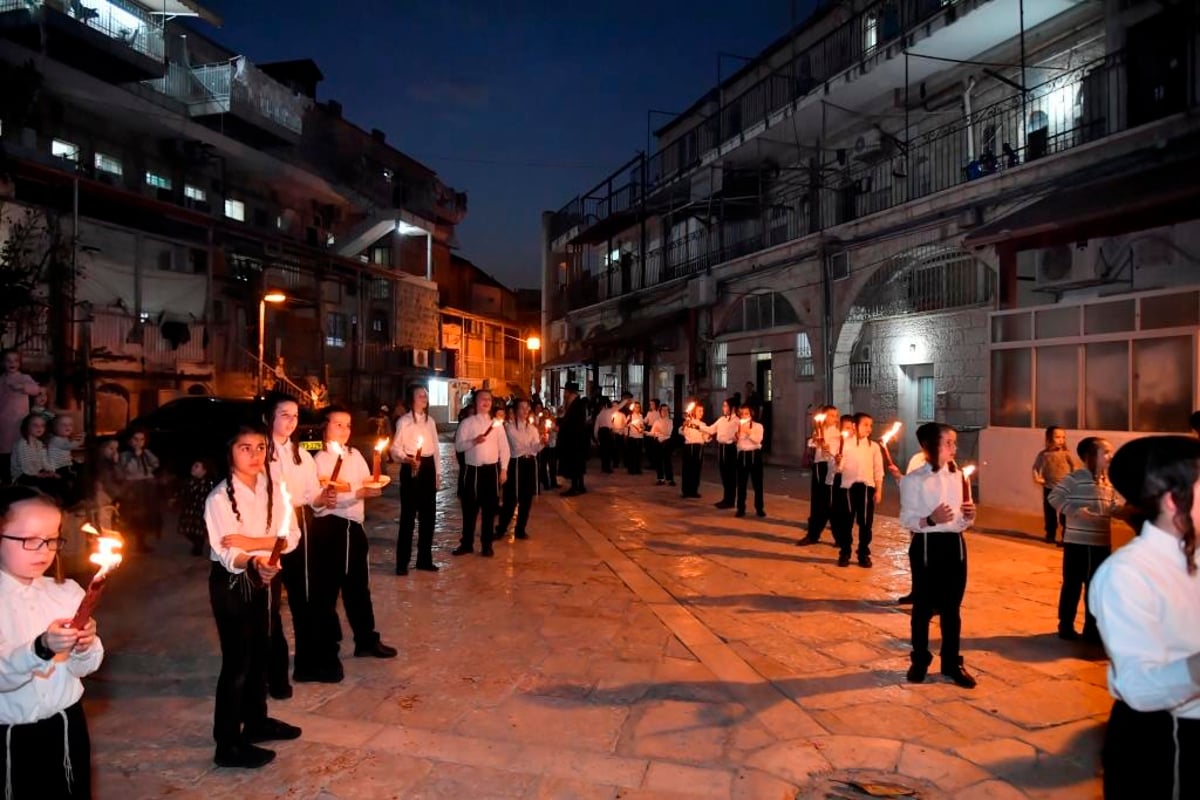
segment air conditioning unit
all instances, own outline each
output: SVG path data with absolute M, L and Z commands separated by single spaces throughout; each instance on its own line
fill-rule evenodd
M 434 370 L 441 372 L 444 372 L 447 367 L 447 363 L 446 352 L 439 350 L 433 352 L 432 365 Z
M 1037 289 L 1048 289 L 1088 283 L 1097 280 L 1100 276 L 1097 270 L 1099 247 L 1095 239 L 1079 245 L 1063 245 L 1045 248 L 1033 252 L 1035 272 L 1035 284 Z
M 855 140 L 852 150 L 852 154 L 855 159 L 866 162 L 876 162 L 891 156 L 895 148 L 894 140 L 878 129 L 871 129 L 860 134 Z
M 429 364 L 429 351 L 424 349 L 414 349 L 412 352 L 412 359 L 414 367 L 428 368 Z
M 715 278 L 709 275 L 701 275 L 688 281 L 686 289 L 686 308 L 700 308 L 710 306 L 716 302 L 716 283 Z

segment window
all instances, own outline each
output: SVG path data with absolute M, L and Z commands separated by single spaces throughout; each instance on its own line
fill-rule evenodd
M 145 182 L 147 185 L 166 190 L 172 189 L 172 182 L 170 178 L 151 171 L 146 171 L 145 176 Z
M 345 313 L 331 312 L 327 317 L 326 337 L 325 342 L 326 346 L 333 347 L 345 347 L 348 336 L 348 321 Z
M 51 145 L 51 152 L 53 156 L 65 159 L 77 163 L 79 159 L 79 149 L 78 145 L 62 140 L 53 139 Z
M 878 45 L 879 25 L 879 17 L 875 14 L 868 14 L 863 19 L 863 49 L 864 53 L 869 53 Z
M 206 191 L 196 186 L 185 184 L 184 192 L 184 196 L 189 199 L 199 202 L 205 202 L 207 199 L 207 195 Z
M 917 421 L 921 423 L 934 421 L 936 404 L 935 384 L 933 376 L 922 376 L 917 378 Z
M 392 267 L 392 251 L 390 247 L 384 246 L 376 246 L 371 249 L 371 263 L 379 266 Z
M 117 176 L 123 176 L 123 169 L 121 161 L 117 158 L 100 152 L 95 152 L 94 163 L 95 169 L 99 172 Z
M 1078 403 L 1075 379 L 1078 374 L 1078 345 L 1040 347 L 1036 348 L 1036 412 L 1034 424 L 1037 428 L 1057 425 L 1072 429 L 1078 427 Z M 1071 376 L 1070 386 L 1064 385 L 1059 377 L 1064 375 Z
M 644 365 L 640 364 L 630 364 L 628 367 L 628 377 L 627 388 L 639 402 L 643 394 L 644 372 Z
M 724 342 L 719 342 L 714 346 L 713 359 L 713 377 L 712 384 L 714 389 L 726 389 L 728 385 L 728 344 Z
M 810 342 L 806 332 L 801 331 L 796 334 L 796 343 L 795 347 L 796 363 L 795 369 L 797 379 L 803 379 L 813 378 L 815 374 L 815 365 Z
M 449 406 L 448 391 L 448 385 L 447 381 L 435 379 L 428 382 L 428 399 L 430 407 L 439 406 Z
M 388 279 L 374 278 L 370 282 L 369 294 L 371 300 L 389 300 L 391 297 L 391 283 Z
M 751 294 L 743 297 L 740 306 L 731 310 L 726 320 L 722 333 L 759 330 L 798 324 L 799 320 L 790 302 L 781 294 L 773 292 Z
M 224 215 L 228 218 L 244 222 L 245 220 L 245 205 L 242 201 L 226 198 L 224 202 Z
M 1133 345 L 1134 383 L 1133 388 L 1134 430 L 1142 432 L 1178 430 L 1182 420 L 1186 420 L 1192 409 L 1193 366 L 1195 362 L 1192 336 L 1172 337 L 1134 340 Z
M 372 311 L 369 318 L 369 322 L 368 337 L 370 341 L 378 343 L 385 343 L 390 340 L 389 319 L 387 312 L 381 311 Z
M 991 424 L 995 426 L 1032 427 L 1031 399 L 1032 395 L 1032 351 L 1027 348 L 1017 349 L 993 350 L 991 354 Z

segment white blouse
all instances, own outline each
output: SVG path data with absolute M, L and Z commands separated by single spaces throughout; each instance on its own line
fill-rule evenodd
M 292 505 L 297 507 L 314 503 L 322 492 L 314 460 L 308 451 L 299 447 L 295 442 L 289 441 L 282 445 L 275 443 L 275 451 L 270 467 L 273 482 L 283 481 L 286 485 Z M 300 464 L 296 464 L 294 456 L 299 451 Z
M 510 458 L 514 459 L 528 456 L 536 456 L 542 448 L 541 432 L 532 420 L 527 424 L 523 424 L 513 421 L 506 423 L 504 427 L 508 440 L 510 452 Z
M 420 450 L 422 457 L 432 456 L 434 460 L 435 477 L 441 478 L 441 464 L 439 443 L 436 422 L 425 413 L 420 421 L 416 419 L 411 411 L 398 418 L 395 432 L 390 449 L 391 457 L 398 461 L 412 459 L 418 451 L 418 439 L 420 439 Z
M 960 470 L 951 471 L 947 465 L 935 472 L 927 462 L 905 475 L 900 482 L 900 504 L 899 523 L 907 529 L 916 532 L 960 532 L 971 526 L 971 521 L 964 517 L 961 509 L 964 499 L 963 474 Z M 942 504 L 949 505 L 954 515 L 949 522 L 926 528 L 924 520 L 931 515 L 936 508 Z
M 1179 538 L 1147 522 L 1138 537 L 1106 559 L 1097 571 L 1089 587 L 1087 599 L 1111 661 L 1107 672 L 1110 693 L 1137 711 L 1168 711 L 1177 718 L 1200 719 L 1200 687 L 1190 676 L 1186 659 L 1200 651 L 1200 571 L 1189 575 Z
M 296 516 L 282 499 L 279 481 L 273 479 L 271 496 L 267 496 L 267 479 L 265 473 L 259 473 L 256 478 L 256 487 L 252 489 L 232 476 L 218 483 L 205 502 L 205 521 L 208 533 L 212 561 L 219 561 L 226 570 L 233 574 L 241 574 L 245 569 L 233 566 L 237 556 L 248 551 L 235 547 L 223 547 L 221 541 L 225 535 L 242 534 L 251 537 L 278 536 L 286 515 L 289 523 L 284 530 L 287 542 L 282 552 L 288 553 L 295 549 L 299 541 L 300 533 Z M 229 500 L 226 486 L 232 481 L 237 508 L 236 515 Z M 268 504 L 272 511 L 272 523 L 269 532 L 266 525 Z M 250 555 L 270 555 L 270 549 L 250 551 Z

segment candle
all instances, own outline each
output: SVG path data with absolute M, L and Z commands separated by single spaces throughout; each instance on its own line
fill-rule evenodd
M 280 480 L 280 496 L 284 506 L 276 538 L 268 562 L 269 566 L 274 567 L 278 564 L 284 547 L 287 542 L 288 535 L 293 508 L 290 495 L 285 482 Z
M 739 425 L 747 425 L 751 423 L 752 419 L 748 417 L 739 419 Z
M 893 439 L 899 432 L 902 426 L 902 422 L 896 421 L 881 439 L 881 443 L 884 445 L 885 449 L 892 438 Z
M 338 442 L 330 441 L 327 444 L 329 450 L 337 455 L 337 459 L 329 480 L 330 484 L 336 483 L 343 463 L 344 450 Z
M 388 439 L 384 438 L 378 440 L 374 448 L 372 475 L 372 482 L 376 483 L 380 482 L 381 470 L 381 462 L 382 454 L 388 443 Z
M 503 426 L 503 419 L 495 419 L 492 424 L 488 431 L 488 435 L 494 430 Z
M 416 441 L 416 453 L 414 457 L 416 461 L 421 458 L 423 446 L 423 437 L 419 435 Z
M 975 465 L 969 465 L 962 468 L 963 481 L 967 503 L 973 503 L 972 491 L 970 478 L 976 470 Z
M 691 402 L 686 406 L 685 413 L 687 415 L 691 415 L 696 405 L 696 402 Z
M 111 531 L 107 532 L 114 535 L 102 536 L 91 524 L 86 524 L 80 529 L 86 533 L 99 536 L 97 543 L 97 552 L 91 555 L 89 560 L 100 568 L 89 583 L 86 593 L 69 626 L 77 630 L 86 626 L 97 605 L 107 577 L 122 561 L 121 555 L 117 552 L 123 544 L 118 535 Z
M 553 421 L 550 419 L 545 419 L 545 428 L 547 432 L 551 431 L 553 427 Z

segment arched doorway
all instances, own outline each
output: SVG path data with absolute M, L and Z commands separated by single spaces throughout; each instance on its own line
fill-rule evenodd
M 127 389 L 119 384 L 111 383 L 98 386 L 96 390 L 96 414 L 94 424 L 96 435 L 105 435 L 114 434 L 124 429 L 130 421 L 130 395 Z

